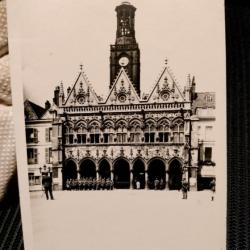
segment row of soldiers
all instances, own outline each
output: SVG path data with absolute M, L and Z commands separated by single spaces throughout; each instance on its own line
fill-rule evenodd
M 66 184 L 66 189 L 69 190 L 112 190 L 114 185 L 113 186 L 113 181 L 109 178 L 103 178 L 99 179 L 93 178 L 89 177 L 91 178 L 72 179 L 67 179 Z

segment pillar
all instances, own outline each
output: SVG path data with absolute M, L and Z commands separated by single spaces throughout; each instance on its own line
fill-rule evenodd
M 130 172 L 130 189 L 134 188 L 133 187 L 133 174 L 131 170 Z
M 166 188 L 165 186 L 166 190 L 169 190 L 169 184 L 168 186 L 169 176 L 168 171 L 166 171 Z
M 145 173 L 145 189 L 148 189 L 148 174 L 146 170 Z

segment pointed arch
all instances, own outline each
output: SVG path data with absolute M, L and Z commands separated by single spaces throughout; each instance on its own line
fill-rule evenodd
M 130 186 L 130 166 L 129 162 L 126 158 L 122 157 L 120 157 L 116 159 L 113 164 L 114 178 L 114 187 L 117 188 L 129 188 Z
M 171 159 L 168 164 L 168 172 L 169 176 L 168 185 L 170 190 L 180 190 L 182 186 L 182 177 L 183 171 L 182 169 L 183 163 L 179 158 L 175 157 Z
M 105 157 L 101 159 L 98 164 L 99 165 L 98 169 L 99 173 L 99 177 L 102 178 L 106 178 L 104 179 L 111 178 L 111 169 L 110 164 L 107 158 L 106 159 Z
M 133 175 L 133 179 L 132 183 L 134 188 L 144 189 L 145 187 L 145 164 L 144 160 L 141 157 L 137 157 L 133 162 L 133 171 L 132 169 Z
M 165 160 L 159 157 L 155 157 L 151 159 L 150 159 L 148 163 L 148 170 L 147 168 L 148 176 L 148 187 L 151 189 L 161 189 L 165 188 L 166 182 L 166 167 Z M 158 185 L 156 188 L 155 183 L 157 179 L 158 183 Z
M 82 159 L 79 164 L 79 169 L 81 179 L 82 178 L 96 178 L 96 166 L 95 161 L 91 158 L 87 157 L 87 158 Z

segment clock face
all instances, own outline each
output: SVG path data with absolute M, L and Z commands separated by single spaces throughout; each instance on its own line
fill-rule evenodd
M 119 65 L 123 67 L 127 66 L 129 62 L 129 59 L 128 58 L 124 56 L 125 57 L 121 57 L 119 60 Z

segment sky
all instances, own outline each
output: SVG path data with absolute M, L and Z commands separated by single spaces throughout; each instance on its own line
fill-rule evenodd
M 22 70 L 22 80 L 24 87 L 24 98 L 43 106 L 46 100 L 52 101 L 54 88 L 63 81 L 65 89 L 69 86 L 73 86 L 80 69 L 79 65 L 83 64 L 84 71 L 98 95 L 106 96 L 109 88 L 109 65 L 110 45 L 115 43 L 116 25 L 116 13 L 114 8 L 123 1 L 111 0 L 76 0 L 72 1 L 52 0 L 25 0 L 20 11 Z M 197 91 L 216 91 L 218 86 L 225 83 L 225 41 L 223 0 L 134 0 L 129 2 L 136 7 L 135 21 L 136 39 L 139 45 L 141 53 L 141 92 L 149 93 L 152 89 L 164 66 L 165 59 L 168 58 L 168 65 L 182 88 L 186 83 L 188 74 L 196 76 Z

